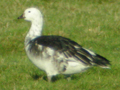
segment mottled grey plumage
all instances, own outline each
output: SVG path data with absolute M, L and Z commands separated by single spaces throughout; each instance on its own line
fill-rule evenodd
M 38 9 L 34 8 L 30 8 L 26 9 L 23 15 L 18 18 L 23 18 L 26 20 L 31 22 L 31 27 L 26 37 L 25 42 L 25 49 L 28 56 L 31 61 L 40 69 L 46 72 L 48 77 L 48 80 L 51 81 L 52 76 L 59 74 L 72 75 L 70 74 L 78 73 L 90 67 L 91 66 L 96 65 L 100 66 L 104 68 L 109 68 L 108 65 L 110 65 L 110 62 L 105 58 L 89 50 L 84 48 L 80 45 L 73 41 L 67 38 L 60 36 L 41 36 L 43 20 L 41 12 Z

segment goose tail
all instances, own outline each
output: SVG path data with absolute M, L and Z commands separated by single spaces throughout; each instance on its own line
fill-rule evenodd
M 110 64 L 111 66 L 110 61 L 103 57 L 97 54 L 92 58 L 94 58 L 93 62 L 97 65 L 101 67 L 102 68 L 106 68 L 110 69 L 109 65 L 110 67 Z

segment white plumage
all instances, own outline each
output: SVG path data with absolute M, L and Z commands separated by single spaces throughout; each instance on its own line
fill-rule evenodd
M 51 81 L 52 77 L 58 74 L 70 75 L 73 74 L 78 73 L 86 69 L 91 66 L 96 65 L 108 68 L 107 64 L 108 65 L 110 64 L 108 60 L 101 56 L 87 49 L 82 48 L 82 46 L 81 46 L 75 42 L 67 38 L 59 36 L 42 36 L 43 17 L 39 9 L 35 8 L 31 7 L 33 8 L 29 8 L 24 11 L 23 15 L 22 15 L 17 19 L 23 18 L 27 21 L 29 21 L 31 22 L 31 26 L 29 31 L 25 39 L 25 48 L 28 58 L 41 70 L 45 71 L 47 75 L 48 79 L 48 81 Z

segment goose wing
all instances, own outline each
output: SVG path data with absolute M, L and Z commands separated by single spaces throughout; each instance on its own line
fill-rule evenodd
M 67 58 L 75 58 L 75 60 L 80 61 L 87 65 L 91 65 L 91 62 L 93 62 L 93 57 L 91 56 L 94 56 L 90 53 L 89 53 L 87 49 L 82 48 L 82 46 L 71 40 L 67 38 L 59 36 L 40 36 L 30 42 L 34 42 L 38 44 L 36 45 L 42 45 L 42 46 L 51 48 L 56 51 L 62 54 Z

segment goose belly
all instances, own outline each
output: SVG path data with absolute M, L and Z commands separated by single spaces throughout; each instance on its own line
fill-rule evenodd
M 46 65 L 50 63 L 45 61 L 48 61 L 40 58 L 35 58 L 34 56 L 32 57 L 28 55 L 29 60 L 37 67 L 42 70 L 45 71 L 46 67 L 47 66 L 49 65 Z
M 45 71 L 47 74 L 48 75 L 57 75 L 59 73 L 57 69 L 53 63 L 53 59 L 52 55 L 49 55 L 52 54 L 52 53 L 49 52 L 50 53 L 50 54 L 48 54 L 48 52 L 47 52 L 45 52 L 43 51 L 42 53 L 38 54 L 33 53 L 35 52 L 31 52 L 28 50 L 30 49 L 26 50 L 27 55 L 31 62 L 37 67 L 41 70 Z
M 50 51 L 50 49 L 48 48 L 47 48 L 43 50 L 42 51 L 43 46 L 39 45 L 35 45 L 33 46 L 34 43 L 32 43 L 27 45 L 26 45 L 25 49 L 28 57 L 33 64 L 40 69 L 46 71 L 47 69 L 52 67 L 53 69 L 52 64 L 51 62 L 52 58 L 49 54 L 50 52 L 47 51 Z M 51 51 L 51 53 L 52 51 L 51 49 Z
M 84 64 L 79 62 L 80 63 L 76 62 L 68 62 L 68 64 L 65 71 L 62 73 L 67 75 L 72 74 L 79 73 L 84 71 L 88 68 L 90 67 L 85 65 Z

